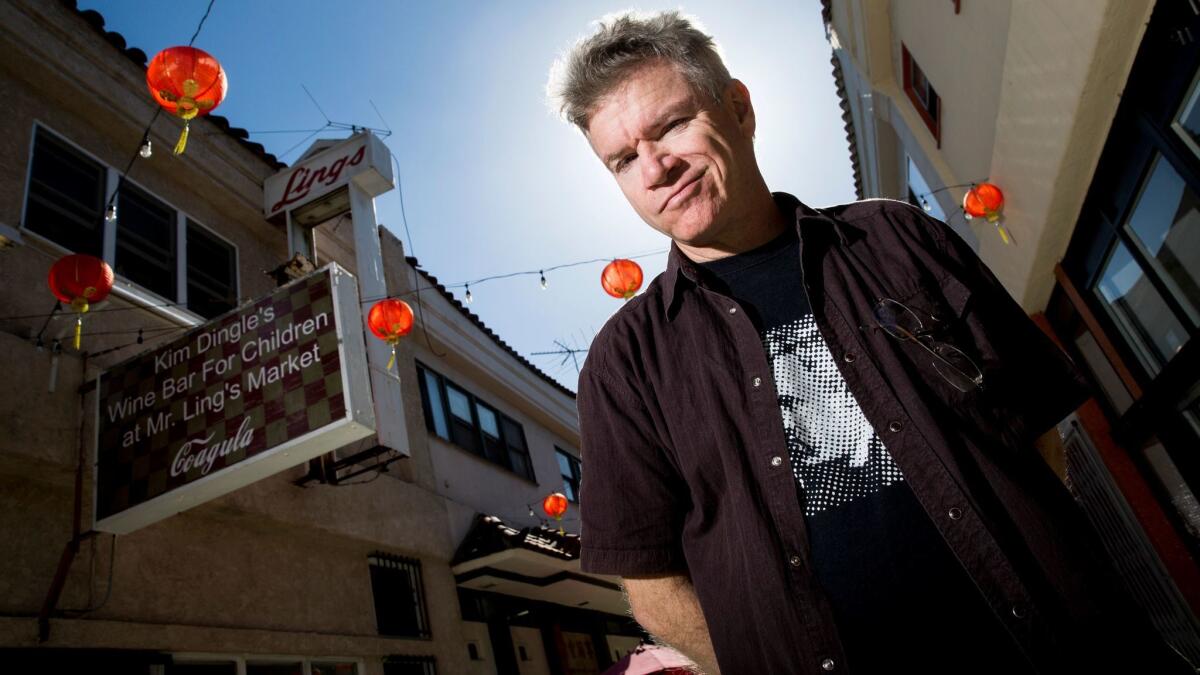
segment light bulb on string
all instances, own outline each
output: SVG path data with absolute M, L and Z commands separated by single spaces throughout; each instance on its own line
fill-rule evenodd
M 107 207 L 105 214 L 105 222 L 110 224 L 116 221 L 117 217 L 117 207 L 115 202 L 111 202 Z
M 923 210 L 927 212 L 932 212 L 932 207 L 930 203 L 927 199 L 923 194 L 920 198 L 920 204 Z
M 139 149 L 139 156 L 144 159 L 149 159 L 152 155 L 152 144 L 150 139 L 147 135 L 143 140 Z
M 465 284 L 466 291 L 465 294 L 465 301 L 469 304 L 473 302 L 473 296 L 469 288 L 469 284 Z
M 539 269 L 540 279 L 540 286 L 542 290 L 547 290 L 547 281 L 543 271 Z

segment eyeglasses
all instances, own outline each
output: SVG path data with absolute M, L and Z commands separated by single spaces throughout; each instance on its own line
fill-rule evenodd
M 910 341 L 918 345 L 930 355 L 933 367 L 942 377 L 959 391 L 966 392 L 978 387 L 982 387 L 983 377 L 981 370 L 967 355 L 957 348 L 932 336 L 934 328 L 927 328 L 915 311 L 895 300 L 884 298 L 875 307 L 874 313 L 879 326 L 890 335 L 903 341 Z M 930 317 L 931 323 L 937 323 L 937 319 Z

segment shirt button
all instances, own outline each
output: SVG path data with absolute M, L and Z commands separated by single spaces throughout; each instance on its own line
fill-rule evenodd
M 760 386 L 762 382 L 761 378 L 756 376 L 752 380 L 752 384 L 755 388 L 760 387 Z
M 888 427 L 891 432 L 895 433 L 900 431 L 903 429 L 903 425 L 899 420 L 890 422 Z
M 771 466 L 778 467 L 782 465 L 782 458 L 779 456 L 773 456 L 770 461 Z
M 789 559 L 789 564 L 794 567 L 799 567 L 802 563 L 802 559 L 797 555 L 792 555 Z
M 828 671 L 833 671 L 836 665 L 833 659 L 827 658 L 821 662 L 821 666 L 823 670 Z
M 948 516 L 953 520 L 960 520 L 963 514 L 961 509 L 957 507 L 951 507 L 948 512 Z
M 1011 608 L 1011 612 L 1014 617 L 1018 619 L 1022 619 L 1026 617 L 1027 614 L 1025 608 L 1020 605 L 1015 605 Z
M 856 354 L 852 352 L 848 352 L 844 354 L 843 359 L 846 363 L 853 363 L 856 359 Z
M 737 308 L 735 307 L 731 307 L 727 310 L 730 314 L 734 314 L 737 312 Z

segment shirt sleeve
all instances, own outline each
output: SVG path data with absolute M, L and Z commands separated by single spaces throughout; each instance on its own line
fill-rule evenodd
M 602 372 L 585 366 L 580 376 L 577 398 L 580 418 L 582 464 L 580 493 L 581 533 L 581 569 L 585 572 L 626 576 L 673 572 L 687 570 L 681 545 L 682 525 L 687 506 L 687 492 L 682 479 L 655 438 L 653 418 L 638 396 L 628 388 Z
M 904 210 L 919 221 L 918 225 L 932 237 L 947 275 L 942 287 L 955 286 L 964 297 L 961 319 L 973 334 L 986 362 L 984 370 L 986 396 L 998 413 L 1001 423 L 1014 442 L 1027 446 L 1081 405 L 1089 396 L 1087 382 L 1068 356 L 1031 318 L 966 242 L 946 224 L 913 207 L 905 206 Z

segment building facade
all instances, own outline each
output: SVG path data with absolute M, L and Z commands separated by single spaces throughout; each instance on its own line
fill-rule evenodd
M 263 186 L 292 171 L 219 116 L 194 119 L 186 155 L 170 155 L 180 124 L 163 114 L 150 127 L 151 156 L 134 157 L 155 107 L 145 87 L 146 55 L 105 29 L 102 16 L 67 3 L 8 0 L 0 3 L 0 77 L 6 108 L 0 131 L 0 369 L 8 378 L 0 416 L 0 530 L 9 552 L 0 563 L 0 658 L 53 673 L 86 667 L 150 673 L 306 674 L 451 673 L 596 673 L 640 641 L 615 579 L 579 573 L 577 493 L 581 468 L 574 396 L 519 355 L 465 308 L 380 225 L 349 185 L 296 212 L 271 217 Z M 367 335 L 368 374 L 378 428 L 373 435 L 126 534 L 92 531 L 98 411 L 96 377 L 330 262 L 417 309 L 416 330 L 397 347 L 396 365 L 387 368 L 388 348 Z M 104 258 L 117 274 L 113 293 L 86 315 L 82 351 L 70 347 L 75 316 L 57 309 L 45 282 L 50 265 L 69 252 Z M 559 490 L 573 501 L 560 527 L 541 515 L 541 499 Z M 319 162 L 336 141 L 318 141 L 297 163 Z M 360 274 L 365 258 L 383 272 L 374 282 Z M 363 311 L 379 297 L 362 292 Z
M 1200 472 L 1194 452 L 1200 440 L 1200 380 L 1195 339 L 1200 323 L 1200 204 L 1200 4 L 1149 0 L 1056 2 L 951 0 L 892 2 L 885 0 L 822 0 L 859 196 L 908 200 L 946 221 L 973 247 L 1027 311 L 1069 352 L 1092 380 L 1095 397 L 1059 425 L 1066 454 L 1046 457 L 1082 505 L 1130 587 L 1167 641 L 1200 665 L 1196 615 L 1200 607 L 1200 579 L 1195 562 L 1200 551 Z M 962 199 L 972 184 L 986 181 L 999 186 L 1006 196 L 1002 223 L 1013 239 L 1006 244 L 994 223 L 963 218 Z

